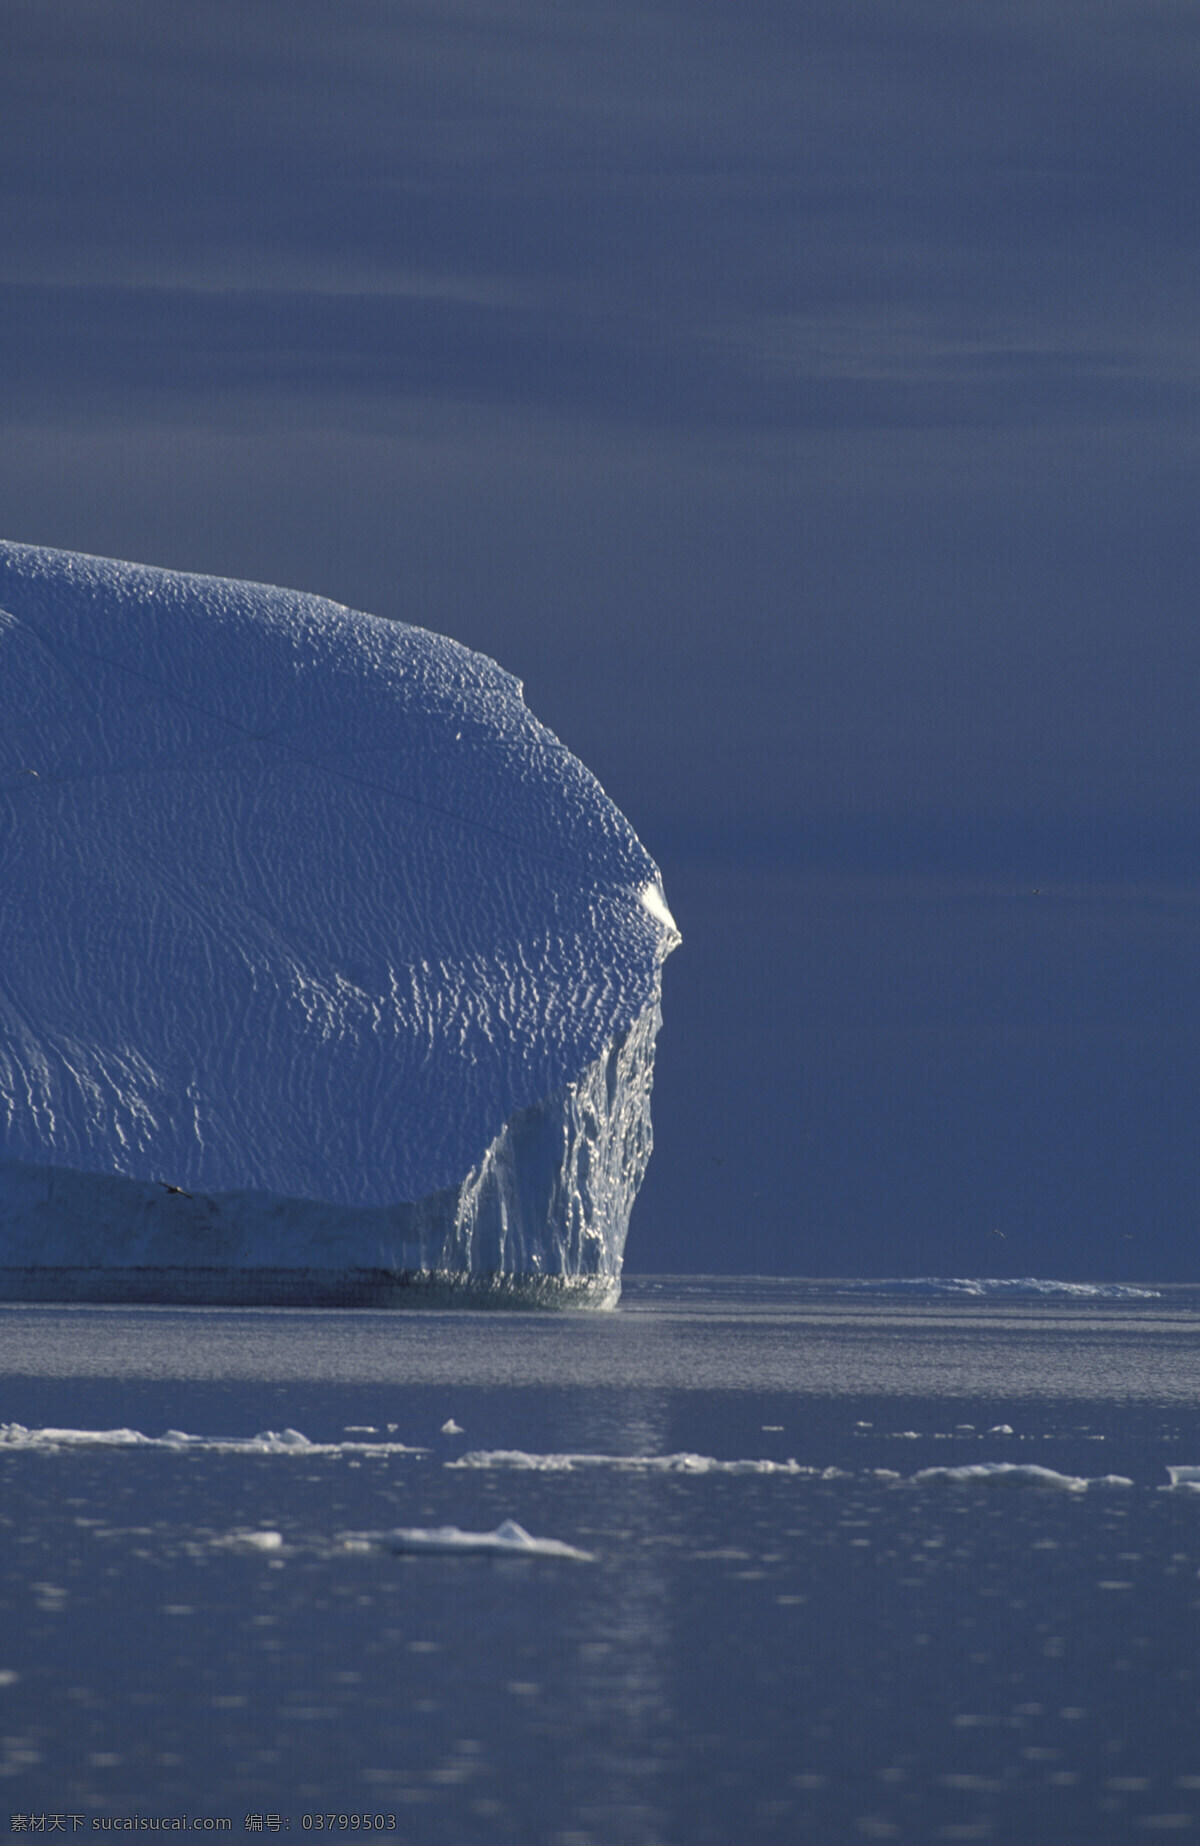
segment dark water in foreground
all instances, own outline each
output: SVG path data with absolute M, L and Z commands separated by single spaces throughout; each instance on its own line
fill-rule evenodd
M 616 1314 L 551 1315 L 12 1307 L 0 1310 L 0 1421 L 26 1426 L 0 1446 L 0 1831 L 18 1815 L 96 1820 L 168 1814 L 230 1818 L 233 1833 L 365 1830 L 424 1846 L 722 1846 L 761 1841 L 1124 1841 L 1200 1830 L 1200 1491 L 1169 1485 L 1168 1467 L 1200 1465 L 1200 1291 L 1167 1288 L 1149 1300 L 931 1298 L 792 1283 L 636 1281 Z M 491 1531 L 506 1520 L 593 1554 L 590 1559 L 393 1554 L 381 1538 L 396 1526 Z M 236 1438 L 292 1427 L 327 1451 L 68 1444 L 35 1432 L 118 1428 Z M 925 1469 L 1004 1462 L 1048 1473 L 914 1478 Z M 742 1471 L 663 1459 L 777 1463 Z M 414 1444 L 425 1453 L 370 1453 L 371 1443 Z

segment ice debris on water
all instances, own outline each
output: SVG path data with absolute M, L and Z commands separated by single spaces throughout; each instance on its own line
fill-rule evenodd
M 47 1453 L 103 1448 L 137 1452 L 210 1453 L 268 1456 L 375 1458 L 427 1456 L 430 1449 L 393 1440 L 316 1442 L 293 1428 L 261 1431 L 250 1437 L 193 1434 L 173 1429 L 156 1438 L 133 1429 L 28 1428 L 18 1422 L 0 1424 L 0 1449 Z M 473 1450 L 443 1464 L 448 1470 L 562 1473 L 591 1470 L 686 1476 L 776 1476 L 812 1481 L 856 1479 L 855 1470 L 762 1458 L 719 1458 L 686 1451 L 663 1454 L 611 1454 L 588 1452 L 533 1452 L 516 1449 Z M 1072 1475 L 1036 1464 L 990 1461 L 926 1467 L 906 1476 L 883 1467 L 866 1470 L 866 1476 L 891 1483 L 921 1486 L 1040 1488 L 1076 1495 L 1090 1491 L 1125 1490 L 1135 1486 L 1130 1478 L 1114 1474 L 1097 1477 Z M 1170 1483 L 1160 1490 L 1200 1495 L 1200 1465 L 1168 1466 Z M 271 1548 L 275 1542 L 271 1534 L 237 1532 L 228 1540 Z M 495 1539 L 495 1534 L 467 1534 L 443 1548 L 464 1549 L 467 1539 Z M 346 1546 L 380 1542 L 369 1535 L 348 1535 Z M 442 1428 L 443 1435 L 463 1433 L 452 1417 Z M 439 1541 L 457 1528 L 436 1528 Z M 509 1522 L 497 1531 L 521 1532 Z M 997 1426 L 990 1434 L 1009 1433 L 1006 1426 Z
M 0 1299 L 359 1305 L 611 1305 L 617 1296 L 629 1213 L 651 1150 L 650 1100 L 662 961 L 679 940 L 655 864 L 590 772 L 525 707 L 521 683 L 491 660 L 444 637 L 292 591 L 0 542 L 0 823 L 7 839 L 0 905 L 7 989 L 0 1004 Z
M 460 1435 L 464 1433 L 463 1429 L 452 1416 L 442 1425 L 440 1433 L 444 1435 L 451 1436 Z
M 637 1472 L 700 1475 L 710 1474 L 807 1476 L 824 1479 L 844 1478 L 846 1471 L 833 1467 L 825 1469 L 802 1465 L 792 1459 L 780 1462 L 766 1459 L 739 1459 L 723 1460 L 689 1452 L 660 1455 L 617 1455 L 586 1453 L 534 1453 L 518 1450 L 474 1450 L 445 1465 L 453 1469 L 538 1471 L 559 1473 L 587 1469 L 608 1469 Z
M 324 1443 L 311 1441 L 300 1432 L 290 1428 L 280 1431 L 265 1430 L 251 1437 L 196 1435 L 170 1429 L 160 1437 L 151 1437 L 130 1428 L 95 1430 L 63 1428 L 30 1429 L 18 1423 L 0 1424 L 0 1448 L 54 1451 L 63 1449 L 94 1448 L 156 1449 L 179 1452 L 200 1451 L 253 1455 L 286 1454 L 309 1457 L 343 1455 L 366 1457 L 400 1454 L 418 1455 L 428 1453 L 426 1449 L 392 1441 Z

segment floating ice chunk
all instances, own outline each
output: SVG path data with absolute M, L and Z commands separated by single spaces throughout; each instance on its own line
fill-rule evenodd
M 462 1428 L 451 1416 L 441 1427 L 441 1434 L 449 1436 L 460 1435 L 464 1433 Z
M 446 638 L 301 594 L 0 542 L 0 961 L 0 1299 L 305 1303 L 344 1305 L 613 1303 L 631 1206 L 651 1150 L 649 1103 L 663 959 L 679 940 L 655 864 L 594 778 L 525 707 L 520 683 L 492 661 Z
M 23 1449 L 99 1446 L 103 1447 L 166 1446 L 166 1439 L 160 1439 L 158 1443 L 140 1432 L 127 1428 L 104 1430 L 86 1430 L 59 1428 L 30 1429 L 18 1423 L 0 1424 L 0 1446 Z
M 1096 1478 L 1073 1476 L 1034 1464 L 987 1462 L 967 1465 L 931 1467 L 919 1471 L 909 1478 L 912 1482 L 922 1484 L 946 1483 L 958 1486 L 991 1485 L 1026 1486 L 1075 1494 L 1080 1494 L 1092 1489 L 1121 1489 L 1133 1487 L 1133 1482 L 1126 1477 L 1112 1475 Z
M 31 1429 L 17 1423 L 0 1424 L 0 1447 L 51 1452 L 66 1449 L 97 1447 L 183 1452 L 200 1451 L 250 1455 L 283 1454 L 312 1457 L 345 1455 L 359 1457 L 429 1453 L 426 1449 L 392 1441 L 325 1443 L 313 1442 L 296 1430 L 264 1431 L 248 1438 L 198 1435 L 171 1429 L 157 1439 L 131 1429 L 94 1430 L 55 1428 Z
M 1176 1465 L 1166 1467 L 1170 1480 L 1170 1485 L 1161 1491 L 1177 1490 L 1200 1493 L 1200 1465 Z
M 230 1544 L 245 1545 L 264 1552 L 275 1552 L 282 1549 L 284 1542 L 282 1534 L 278 1531 L 266 1529 L 241 1530 L 230 1533 L 224 1542 Z
M 513 1520 L 506 1520 L 492 1532 L 484 1533 L 464 1531 L 454 1526 L 434 1528 L 398 1528 L 385 1535 L 383 1542 L 387 1549 L 397 1553 L 477 1553 L 507 1556 L 536 1556 L 566 1558 L 581 1561 L 593 1561 L 593 1554 L 554 1539 L 534 1537 Z
M 462 1469 L 562 1472 L 590 1469 L 697 1475 L 713 1474 L 764 1475 L 774 1474 L 826 1478 L 843 1478 L 844 1471 L 837 1468 L 820 1469 L 801 1465 L 792 1459 L 781 1462 L 763 1459 L 743 1459 L 723 1460 L 688 1452 L 659 1455 L 614 1455 L 583 1453 L 533 1453 L 516 1450 L 473 1451 L 445 1465 L 449 1468 Z

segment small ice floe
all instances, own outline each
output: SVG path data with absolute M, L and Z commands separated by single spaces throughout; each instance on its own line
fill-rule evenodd
M 201 1451 L 236 1454 L 291 1454 L 309 1457 L 345 1455 L 368 1457 L 396 1454 L 426 1454 L 426 1449 L 392 1441 L 324 1443 L 312 1442 L 297 1429 L 266 1430 L 247 1438 L 188 1434 L 178 1430 L 169 1430 L 160 1437 L 151 1437 L 130 1428 L 102 1430 L 48 1428 L 32 1429 L 16 1423 L 0 1424 L 0 1446 L 50 1452 L 71 1448 L 110 1447 L 176 1451 Z
M 484 1533 L 465 1531 L 455 1526 L 432 1528 L 397 1528 L 374 1542 L 390 1552 L 402 1554 L 455 1554 L 464 1553 L 511 1557 L 551 1557 L 594 1562 L 593 1554 L 557 1540 L 532 1536 L 515 1521 L 507 1520 L 493 1531 Z M 348 1547 L 359 1548 L 364 1541 L 351 1537 Z
M 777 1474 L 827 1479 L 842 1478 L 846 1471 L 836 1468 L 823 1469 L 799 1464 L 795 1460 L 739 1459 L 723 1460 L 688 1452 L 659 1455 L 614 1455 L 583 1453 L 559 1453 L 541 1454 L 515 1450 L 471 1451 L 456 1460 L 445 1464 L 448 1468 L 558 1472 L 604 1468 L 623 1471 L 698 1475 L 711 1474 Z
M 283 1548 L 284 1540 L 280 1531 L 269 1529 L 253 1529 L 251 1530 L 235 1530 L 218 1542 L 230 1545 L 247 1546 L 265 1553 L 275 1553 Z
M 1194 1465 L 1167 1466 L 1167 1471 L 1170 1478 L 1169 1486 L 1160 1489 L 1160 1491 L 1180 1491 L 1186 1493 L 1200 1493 L 1200 1466 Z
M 1107 1283 L 1082 1283 L 1032 1277 L 1014 1278 L 920 1277 L 842 1281 L 837 1284 L 838 1293 L 895 1294 L 935 1297 L 939 1296 L 981 1299 L 1032 1298 L 1130 1301 L 1162 1299 L 1160 1290 L 1127 1284 Z
M 956 1486 L 995 1485 L 1025 1486 L 1080 1495 L 1090 1489 L 1106 1490 L 1131 1488 L 1134 1484 L 1129 1478 L 1113 1475 L 1089 1478 L 1069 1475 L 1034 1464 L 990 1462 L 958 1466 L 931 1467 L 919 1471 L 909 1478 L 914 1484 L 934 1484 L 942 1482 Z
M 463 1434 L 464 1430 L 456 1421 L 452 1416 L 441 1427 L 440 1433 L 447 1436 L 454 1436 Z

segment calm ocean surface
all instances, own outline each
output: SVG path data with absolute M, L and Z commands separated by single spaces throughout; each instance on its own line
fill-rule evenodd
M 1123 1841 L 1200 1832 L 1200 1489 L 1168 1471 L 1200 1467 L 1200 1289 L 1165 1287 L 1145 1296 L 969 1295 L 824 1283 L 637 1278 L 611 1315 L 0 1307 L 0 1829 L 61 1814 L 67 1833 L 137 1816 L 227 1817 L 235 1834 L 380 1831 L 413 1846 L 734 1846 L 757 1841 Z M 489 1534 L 508 1520 L 587 1557 L 395 1551 L 394 1530 Z M 291 1430 L 309 1440 L 253 1443 L 258 1432 Z M 123 1428 L 151 1441 L 83 1439 Z

